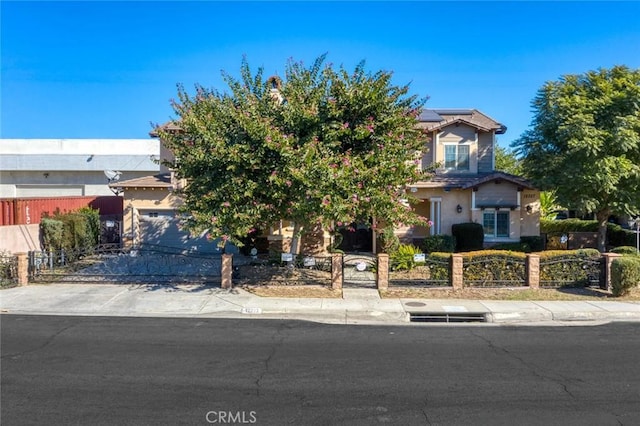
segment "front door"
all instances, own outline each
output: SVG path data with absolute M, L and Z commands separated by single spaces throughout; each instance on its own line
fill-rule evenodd
M 343 238 L 342 243 L 337 247 L 345 253 L 354 252 L 373 252 L 373 231 L 370 224 L 358 224 L 354 223 L 346 227 L 339 230 L 339 231 Z

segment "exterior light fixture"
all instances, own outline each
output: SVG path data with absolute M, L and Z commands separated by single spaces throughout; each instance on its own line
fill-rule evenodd
M 462 206 L 458 204 L 456 208 L 456 210 L 458 214 L 462 213 L 463 208 L 462 207 Z

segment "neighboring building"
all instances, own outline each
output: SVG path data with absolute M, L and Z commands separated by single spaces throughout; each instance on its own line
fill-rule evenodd
M 160 155 L 160 144 L 158 140 L 150 139 L 0 139 L 0 198 L 52 197 L 113 195 L 107 175 L 113 179 L 133 179 L 157 173 L 160 168 L 156 161 Z
M 417 213 L 433 221 L 433 227 L 408 227 L 395 229 L 402 241 L 418 244 L 429 235 L 451 234 L 453 224 L 469 222 L 481 223 L 485 231 L 485 243 L 516 242 L 523 236 L 539 236 L 539 191 L 523 178 L 495 170 L 495 157 L 496 135 L 505 134 L 505 126 L 475 109 L 425 109 L 419 118 L 419 126 L 427 131 L 421 167 L 426 168 L 435 163 L 441 164 L 430 181 L 415 182 L 407 188 L 420 202 L 415 208 Z M 181 202 L 172 192 L 180 183 L 175 180 L 170 170 L 163 167 L 159 175 L 113 183 L 112 188 L 122 188 L 125 205 L 124 233 L 130 243 L 151 242 L 173 246 L 211 247 L 202 236 L 191 241 L 187 234 L 178 230 L 176 208 Z M 358 224 L 355 232 L 345 232 L 341 248 L 346 251 L 376 251 L 376 236 L 368 224 Z M 288 250 L 293 229 L 290 222 L 283 220 L 266 232 L 270 247 L 279 250 Z M 328 247 L 331 237 L 320 229 L 311 239 L 303 240 L 301 246 L 305 252 L 322 251 Z M 172 154 L 162 147 L 162 159 L 171 161 Z M 172 123 L 170 130 L 179 131 Z M 153 131 L 151 137 L 158 137 Z

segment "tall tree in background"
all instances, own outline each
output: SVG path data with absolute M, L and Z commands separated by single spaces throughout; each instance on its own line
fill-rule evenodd
M 350 73 L 341 67 L 336 70 L 325 64 L 324 54 L 308 68 L 299 62 L 288 61 L 284 78 L 265 78 L 262 67 L 253 75 L 246 60 L 242 60 L 240 80 L 222 73 L 230 91 L 221 92 L 196 86 L 195 95 L 189 95 L 182 86 L 178 87 L 178 101 L 173 103 L 179 133 L 159 129 L 160 137 L 178 159 L 175 169 L 178 176 L 189 182 L 181 192 L 187 229 L 196 232 L 208 230 L 211 237 L 240 244 L 246 235 L 256 229 L 266 229 L 283 218 L 295 222 L 293 252 L 297 249 L 297 237 L 305 231 L 368 220 L 373 217 L 388 227 L 398 223 L 423 223 L 427 220 L 417 216 L 405 203 L 412 197 L 404 191 L 406 184 L 424 179 L 426 174 L 418 169 L 418 155 L 424 143 L 422 132 L 416 128 L 417 116 L 425 101 L 408 94 L 409 86 L 393 86 L 389 72 L 367 73 L 362 62 Z
M 603 252 L 606 248 L 606 223 L 611 214 L 624 214 L 637 215 L 640 211 L 640 70 L 632 70 L 624 66 L 616 66 L 610 69 L 601 69 L 578 75 L 565 75 L 557 81 L 544 83 L 532 103 L 534 115 L 531 128 L 511 144 L 523 160 L 522 164 L 525 175 L 543 190 L 554 190 L 559 203 L 583 213 L 594 213 L 599 223 L 598 247 Z
M 522 172 L 521 162 L 514 151 L 504 148 L 500 146 L 495 146 L 495 169 L 500 171 L 519 176 Z

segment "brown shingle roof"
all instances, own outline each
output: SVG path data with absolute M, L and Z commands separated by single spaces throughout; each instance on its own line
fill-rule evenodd
M 430 110 L 425 110 L 419 117 L 420 122 L 419 127 L 432 131 L 457 123 L 464 123 L 483 131 L 489 131 L 493 130 L 498 134 L 506 133 L 506 126 L 498 122 L 486 115 L 475 109 L 470 109 L 466 110 L 462 109 L 432 109 Z M 438 121 L 437 117 L 441 119 Z
M 151 176 L 147 176 L 116 182 L 109 184 L 109 187 L 116 188 L 130 188 L 135 187 L 144 188 L 168 188 L 172 186 L 171 177 L 170 173 L 164 173 Z

